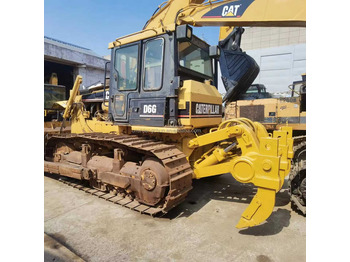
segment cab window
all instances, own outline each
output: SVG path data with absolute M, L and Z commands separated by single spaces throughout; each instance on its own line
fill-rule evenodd
M 131 45 L 133 46 L 124 47 L 116 50 L 115 55 L 115 61 L 114 66 L 117 71 L 118 77 L 118 90 L 136 90 L 137 86 L 138 64 L 138 59 L 139 45 Z
M 163 60 L 164 40 L 163 38 L 160 38 L 148 41 L 145 44 L 144 54 L 143 85 L 144 90 L 157 90 L 161 89 L 162 83 Z
M 179 50 L 179 66 L 199 73 L 211 78 L 213 77 L 212 70 L 212 65 L 210 57 L 209 58 L 208 48 L 205 49 L 198 46 L 191 42 L 180 42 L 178 46 Z

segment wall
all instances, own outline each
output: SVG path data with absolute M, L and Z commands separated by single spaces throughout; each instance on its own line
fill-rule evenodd
M 87 87 L 96 83 L 97 82 L 104 82 L 104 72 L 105 64 L 108 60 L 98 56 L 92 51 L 88 49 L 60 41 L 44 37 L 44 60 L 66 65 L 70 65 L 74 68 L 72 76 L 74 82 L 77 75 L 82 75 L 83 79 L 82 87 Z
M 286 27 L 251 27 L 249 28 L 245 28 L 245 31 L 242 37 L 241 46 L 244 50 L 262 49 L 267 48 L 279 46 L 302 44 L 306 43 L 306 28 Z
M 81 86 L 83 89 L 98 82 L 104 83 L 104 69 L 99 69 L 88 67 L 82 66 L 78 66 L 74 68 L 74 77 L 78 76 L 76 75 L 81 75 L 83 78 L 83 82 Z
M 260 72 L 254 83 L 264 84 L 269 92 L 280 92 L 289 91 L 288 86 L 294 81 L 301 81 L 301 74 L 306 73 L 306 44 L 297 44 L 293 45 L 275 47 L 253 50 L 247 50 L 248 54 L 253 57 L 260 67 Z

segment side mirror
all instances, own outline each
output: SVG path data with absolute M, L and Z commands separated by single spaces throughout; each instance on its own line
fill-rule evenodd
M 192 37 L 192 30 L 193 30 L 190 26 L 186 25 L 179 25 L 181 26 L 177 26 L 176 31 L 176 38 L 179 42 L 190 41 L 191 41 Z
M 209 57 L 214 59 L 218 59 L 220 56 L 220 50 L 218 46 L 216 45 L 214 46 L 210 46 L 209 49 Z

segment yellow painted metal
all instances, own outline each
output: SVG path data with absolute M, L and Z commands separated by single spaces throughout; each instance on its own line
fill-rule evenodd
M 58 78 L 56 73 L 52 73 L 50 79 L 49 80 L 49 84 L 52 85 L 58 85 Z
M 163 28 L 159 28 L 149 29 L 144 30 L 125 36 L 118 38 L 114 41 L 110 43 L 109 42 L 108 48 L 111 49 L 111 48 L 120 46 L 137 41 L 150 38 L 159 35 L 163 34 L 167 31 L 175 31 L 175 24 L 173 23 Z
M 84 115 L 84 111 L 83 111 L 79 109 L 80 105 L 76 105 L 74 108 L 74 113 L 72 114 L 71 123 L 71 132 L 74 133 L 91 133 L 98 132 L 103 133 L 126 134 L 130 134 L 130 130 L 131 129 L 126 126 L 121 126 L 115 125 L 114 126 L 112 122 L 103 121 L 99 121 L 95 119 L 89 120 L 85 119 L 89 116 L 88 115 Z
M 194 26 L 217 26 L 224 27 L 220 33 L 220 40 L 229 34 L 234 26 L 275 27 L 306 27 L 306 0 L 256 0 L 247 8 L 241 17 L 226 16 L 226 17 L 203 18 L 203 15 L 213 9 L 218 7 L 232 4 L 236 1 L 228 0 L 221 1 L 187 0 L 169 0 L 151 17 L 144 30 L 119 38 L 109 44 L 108 48 L 112 48 L 118 46 L 163 34 L 167 31 L 175 31 L 176 25 L 188 24 Z
M 293 155 L 293 149 L 292 131 L 291 127 L 285 127 L 269 136 L 264 127 L 259 123 L 244 119 L 235 119 L 223 122 L 218 128 L 209 133 L 190 140 L 188 144 L 188 148 L 195 148 L 211 144 L 224 140 L 231 139 L 233 147 L 237 146 L 241 152 L 230 153 L 231 149 L 225 148 L 219 145 L 211 149 L 193 164 L 195 179 L 226 173 L 231 173 L 236 180 L 242 183 L 252 183 L 258 187 L 258 192 L 246 210 L 237 226 L 239 228 L 256 225 L 264 221 L 271 213 L 274 207 L 275 195 L 282 187 L 285 178 L 288 174 L 290 170 L 290 162 Z
M 70 112 L 74 101 L 79 92 L 79 88 L 81 83 L 82 83 L 82 76 L 78 75 L 76 78 L 74 85 L 70 93 L 70 96 L 68 102 L 67 102 L 65 111 L 63 115 L 63 118 L 66 119 L 70 116 Z
M 306 111 L 300 112 L 300 101 L 298 97 L 284 99 L 286 98 L 270 98 L 250 100 L 240 100 L 233 102 L 229 103 L 225 108 L 225 119 L 229 119 L 238 118 L 242 117 L 241 108 L 251 106 L 263 106 L 264 118 L 268 121 L 263 121 L 263 125 L 270 130 L 279 129 L 287 124 L 279 123 L 278 118 L 292 118 L 295 120 L 287 125 L 293 127 L 293 130 L 306 130 L 306 123 L 301 121 L 302 119 L 306 119 Z M 276 120 L 276 122 L 272 122 L 270 114 L 273 113 Z
M 192 107 L 193 102 L 213 104 L 222 106 L 222 97 L 218 91 L 214 86 L 196 81 L 190 80 L 185 80 L 182 87 L 179 90 L 178 96 L 179 96 L 178 108 L 183 110 L 188 109 L 189 114 L 188 117 L 179 115 L 179 120 L 181 125 L 185 127 L 189 127 L 196 128 L 205 127 L 216 126 L 222 122 L 222 116 L 215 117 L 211 116 L 207 117 L 202 116 L 196 117 L 192 115 L 193 110 Z
M 240 17 L 235 16 L 213 17 L 203 17 L 207 12 L 219 6 L 234 5 L 235 1 L 212 1 L 212 3 L 207 2 L 201 5 L 189 6 L 178 15 L 178 24 L 187 24 L 195 26 L 247 26 L 262 27 L 267 26 L 280 27 L 284 26 L 293 27 L 306 27 L 306 0 L 255 0 L 251 4 Z
M 67 104 L 67 100 L 62 100 L 64 101 L 58 101 L 53 104 L 52 109 L 61 109 L 61 110 L 65 109 Z
M 196 26 L 305 26 L 306 22 L 306 0 L 286 0 L 282 1 L 278 0 L 256 0 L 250 5 L 241 17 L 231 16 L 228 15 L 224 17 L 203 18 L 203 15 L 211 10 L 220 6 L 230 5 L 234 5 L 236 1 L 228 0 L 221 1 L 187 0 L 169 0 L 157 13 L 152 16 L 145 29 L 152 29 L 164 27 L 175 22 L 178 24 L 190 24 Z
M 219 41 L 223 40 L 233 31 L 234 27 L 232 26 L 221 26 L 220 29 L 219 37 Z
M 257 192 L 247 209 L 243 213 L 236 227 L 239 228 L 251 227 L 259 224 L 264 221 L 269 217 L 273 210 L 275 203 L 275 194 L 276 194 L 275 190 L 266 188 L 258 187 Z
M 172 134 L 176 134 L 183 131 L 184 129 L 185 128 L 171 127 L 160 127 L 142 126 L 133 126 L 131 127 L 132 131 L 136 131 L 148 133 L 163 133 Z
M 176 19 L 176 18 L 181 12 L 181 10 L 185 10 L 190 7 L 194 7 L 199 6 L 206 0 L 170 0 L 166 2 L 166 4 L 161 7 L 158 12 L 151 17 L 145 29 L 156 28 L 160 28 L 167 25 L 175 23 Z
M 104 102 L 106 103 L 101 103 L 101 108 L 104 112 L 108 113 L 109 107 L 109 102 Z

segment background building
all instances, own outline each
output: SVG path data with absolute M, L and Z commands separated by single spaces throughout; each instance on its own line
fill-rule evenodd
M 69 91 L 73 85 L 77 75 L 81 75 L 83 78 L 82 88 L 85 88 L 96 83 L 104 81 L 104 72 L 105 64 L 108 60 L 98 55 L 89 49 L 65 42 L 48 37 L 44 37 L 44 83 L 48 83 L 52 73 L 56 73 L 58 78 L 58 85 L 62 85 L 66 87 L 66 94 L 69 95 Z

